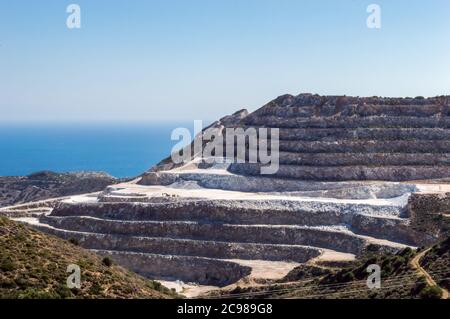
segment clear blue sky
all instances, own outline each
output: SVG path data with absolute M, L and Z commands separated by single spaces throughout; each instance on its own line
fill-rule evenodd
M 388 0 L 384 1 L 342 0 L 162 0 L 158 1 L 130 0 L 39 0 L 0 0 L 0 121 L 92 120 L 147 121 L 214 119 L 244 107 L 253 110 L 280 94 L 308 92 L 323 94 L 406 96 L 450 94 L 450 0 Z M 79 31 L 66 29 L 66 6 L 75 2 L 81 6 L 82 27 Z M 366 8 L 373 2 L 382 7 L 382 30 L 368 29 Z

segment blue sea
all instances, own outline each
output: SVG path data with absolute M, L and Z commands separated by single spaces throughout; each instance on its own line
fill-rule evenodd
M 139 175 L 169 155 L 172 148 L 177 142 L 171 140 L 172 130 L 177 127 L 185 127 L 192 130 L 193 123 L 141 123 L 125 124 L 121 123 L 59 124 L 0 124 L 0 176 L 20 176 L 44 170 L 59 172 L 90 171 L 102 171 L 116 177 L 131 177 Z

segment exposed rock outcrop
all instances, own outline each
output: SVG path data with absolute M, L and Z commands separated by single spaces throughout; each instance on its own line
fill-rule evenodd
M 373 97 L 367 98 L 303 94 L 280 96 L 252 114 L 243 110 L 210 125 L 220 132 L 227 128 L 280 128 L 280 168 L 275 174 L 260 176 L 261 163 L 206 163 L 192 144 L 185 149 L 193 151 L 189 163 L 175 164 L 167 158 L 134 181 L 109 187 L 97 196 L 80 196 L 41 205 L 48 206 L 45 212 L 38 206 L 27 206 L 28 215 L 20 208 L 9 208 L 3 212 L 46 232 L 68 239 L 76 238 L 82 246 L 112 257 L 125 266 L 152 278 L 170 278 L 207 284 L 226 285 L 254 272 L 247 264 L 255 262 L 296 264 L 327 256 L 340 259 L 359 256 L 372 246 L 387 251 L 397 251 L 408 246 L 420 246 L 434 242 L 446 230 L 435 223 L 435 217 L 449 218 L 442 210 L 447 210 L 450 186 L 443 182 L 429 180 L 450 177 L 450 110 L 448 97 L 406 99 Z M 427 206 L 432 208 L 433 216 L 427 213 Z M 203 141 L 203 149 L 209 141 Z
M 56 173 L 48 171 L 44 171 L 21 177 L 0 177 L 0 207 L 46 199 L 65 196 L 94 192 L 103 190 L 107 186 L 121 181 L 105 173 L 93 172 L 65 173 Z

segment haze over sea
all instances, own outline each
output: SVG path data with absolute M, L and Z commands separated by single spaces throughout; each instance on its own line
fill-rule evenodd
M 21 176 L 44 170 L 59 172 L 90 171 L 102 171 L 116 177 L 131 177 L 139 175 L 169 155 L 172 148 L 178 141 L 171 141 L 171 131 L 177 127 L 185 127 L 193 131 L 193 123 L 92 123 L 86 124 L 68 123 L 22 123 L 18 124 L 4 123 L 0 124 L 0 176 Z

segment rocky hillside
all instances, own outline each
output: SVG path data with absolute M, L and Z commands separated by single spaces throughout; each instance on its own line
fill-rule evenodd
M 442 179 L 450 176 L 450 108 L 448 97 L 425 98 L 370 98 L 326 96 L 301 94 L 278 97 L 252 114 L 242 110 L 213 124 L 225 137 L 224 128 L 280 128 L 280 170 L 274 174 L 261 176 L 260 163 L 209 163 L 200 156 L 200 149 L 194 148 L 190 162 L 180 166 L 167 159 L 139 178 L 108 187 L 102 192 L 22 205 L 0 209 L 0 213 L 66 240 L 75 239 L 81 246 L 113 259 L 120 265 L 149 278 L 228 288 L 237 282 L 273 282 L 281 279 L 297 266 L 314 268 L 300 269 L 301 277 L 323 271 L 324 265 L 316 263 L 358 260 L 346 270 L 325 266 L 332 277 L 314 276 L 314 282 L 305 296 L 320 295 L 324 287 L 341 287 L 333 297 L 340 298 L 342 289 L 351 296 L 365 287 L 363 265 L 371 259 L 382 264 L 388 283 L 376 296 L 366 290 L 364 297 L 419 297 L 422 289 L 412 290 L 419 280 L 409 266 L 410 258 L 418 258 L 413 252 L 403 249 L 431 245 L 448 235 L 450 184 Z M 368 246 L 379 251 L 370 255 L 365 256 Z M 407 283 L 398 281 L 398 276 L 405 276 Z M 295 282 L 292 287 L 304 288 L 301 283 Z M 212 146 L 203 140 L 203 148 Z M 276 296 L 271 289 L 266 295 Z M 296 290 L 294 297 L 303 295 Z M 290 286 L 283 282 L 276 285 Z M 285 290 L 281 295 L 289 297 Z
M 75 241 L 70 242 L 38 232 L 16 222 L 0 217 L 0 298 L 170 298 L 176 296 L 173 292 L 155 282 L 143 278 L 111 263 L 111 259 L 104 259 L 77 246 Z M 81 289 L 69 289 L 66 284 L 68 274 L 66 271 L 69 264 L 75 264 L 81 267 Z
M 434 238 L 444 239 L 448 236 L 450 236 L 450 193 L 430 194 L 412 194 L 409 200 L 407 208 L 407 213 L 411 219 L 411 227 L 413 231 L 430 234 Z
M 380 180 L 401 181 L 450 177 L 449 155 L 450 109 L 448 96 L 429 98 L 398 98 L 331 96 L 323 96 L 308 94 L 301 94 L 296 96 L 288 95 L 281 96 L 245 117 L 239 124 L 245 127 L 264 128 L 280 128 L 280 167 L 276 177 L 310 180 L 342 181 L 347 180 Z M 236 164 L 231 166 L 232 172 L 249 175 L 260 175 L 260 165 Z
M 436 281 L 438 285 L 450 291 L 450 236 L 446 240 L 432 247 L 432 248 L 421 260 L 420 264 L 427 272 L 432 273 L 439 273 L 442 275 Z
M 117 183 L 117 179 L 104 173 L 89 172 L 77 173 L 65 173 L 61 174 L 52 172 L 45 171 L 22 177 L 0 177 L 0 207 L 3 207 L 27 202 L 64 196 L 80 194 L 99 191 L 103 190 L 106 186 Z
M 294 269 L 283 279 L 269 285 L 255 286 L 238 285 L 227 291 L 218 291 L 210 293 L 207 297 L 218 298 L 294 298 L 370 299 L 438 299 L 442 297 L 443 289 L 449 289 L 450 267 L 450 237 L 444 241 L 434 246 L 419 260 L 420 264 L 433 279 L 437 282 L 438 286 L 430 286 L 423 275 L 418 270 L 413 263 L 413 259 L 428 248 L 422 248 L 417 251 L 407 248 L 395 253 L 385 253 L 378 251 L 373 247 L 369 247 L 364 257 L 345 265 L 340 265 L 336 263 L 321 263 L 302 265 Z M 369 290 L 366 283 L 368 276 L 367 267 L 375 263 L 381 267 L 381 289 Z

